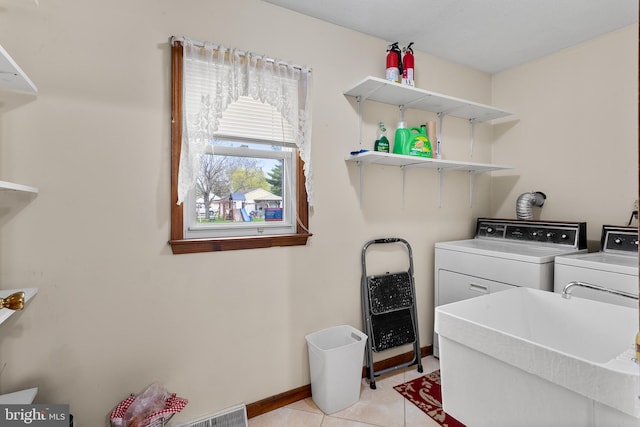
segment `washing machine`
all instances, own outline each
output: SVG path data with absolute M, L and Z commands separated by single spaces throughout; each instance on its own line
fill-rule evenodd
M 572 222 L 477 218 L 475 236 L 470 239 L 436 243 L 434 268 L 435 306 L 442 305 L 515 287 L 527 287 L 554 292 L 554 262 L 556 257 L 569 254 L 586 253 L 586 222 Z M 434 333 L 434 341 L 433 348 L 434 356 L 439 357 L 438 336 Z
M 602 229 L 600 251 L 584 254 L 561 256 L 556 258 L 554 280 L 554 291 L 561 293 L 566 285 L 574 281 L 578 281 L 633 295 L 637 298 L 638 294 L 638 228 L 604 225 Z M 596 290 L 574 285 L 571 289 L 571 295 L 632 307 L 638 307 L 638 300 L 614 294 L 600 290 Z

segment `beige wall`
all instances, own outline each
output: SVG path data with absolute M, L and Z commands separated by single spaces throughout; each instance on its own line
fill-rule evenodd
M 476 177 L 473 207 L 469 203 L 469 181 L 466 173 L 450 172 L 443 177 L 442 208 L 437 207 L 438 174 L 429 170 L 408 170 L 403 206 L 401 170 L 374 165 L 363 169 L 364 193 L 359 206 L 357 167 L 343 161 L 348 151 L 359 148 L 355 103 L 341 93 L 367 75 L 383 76 L 386 42 L 308 18 L 257 0 L 215 1 L 122 1 L 72 0 L 40 1 L 39 8 L 25 0 L 0 0 L 0 41 L 41 90 L 36 100 L 0 115 L 0 179 L 38 186 L 41 192 L 34 198 L 3 194 L 0 215 L 0 288 L 38 287 L 39 293 L 24 310 L 0 327 L 0 394 L 37 385 L 40 389 L 36 402 L 69 403 L 78 427 L 102 426 L 108 413 L 118 401 L 156 381 L 191 401 L 178 420 L 189 420 L 242 402 L 250 403 L 309 383 L 305 334 L 342 323 L 360 327 L 360 252 L 366 240 L 394 235 L 408 240 L 413 245 L 421 345 L 431 345 L 433 318 L 433 244 L 438 241 L 469 237 L 477 216 L 490 215 L 491 181 L 487 174 Z M 313 67 L 313 158 L 316 205 L 309 220 L 313 235 L 308 246 L 174 256 L 169 247 L 169 36 L 182 35 L 277 57 Z M 509 96 L 509 73 L 493 78 L 495 105 L 516 111 L 521 123 L 496 134 L 497 144 L 492 156 L 492 128 L 486 124 L 477 124 L 474 155 L 470 156 L 467 122 L 447 117 L 444 122 L 443 151 L 446 159 L 513 164 L 519 169 L 498 180 L 495 212 L 510 217 L 517 193 L 541 189 L 550 195 L 548 212 L 564 198 L 535 177 L 519 152 L 528 146 L 508 141 L 533 111 Z M 492 102 L 492 76 L 417 52 L 416 80 L 419 87 L 487 104 Z M 628 138 L 635 137 L 634 104 L 615 105 L 615 126 L 612 118 L 587 121 L 600 138 L 635 147 L 634 142 L 612 137 L 606 126 L 627 128 Z M 392 135 L 399 114 L 395 107 L 368 102 L 364 109 L 364 148 L 372 148 L 377 120 L 384 120 Z M 379 250 L 371 253 L 370 271 L 404 267 L 405 258 Z M 434 114 L 410 111 L 405 118 L 412 126 L 434 118 Z M 583 148 L 583 142 L 562 137 L 574 152 Z M 636 60 L 622 63 L 628 76 L 636 72 Z M 620 32 L 621 42 L 631 46 L 636 37 Z M 630 204 L 635 192 L 629 189 L 621 203 Z M 618 165 L 596 164 L 617 173 Z
M 540 219 L 588 221 L 588 239 L 597 246 L 603 224 L 623 225 L 627 223 L 638 195 L 637 135 L 638 99 L 638 27 L 633 25 L 527 64 L 493 75 L 493 103 L 516 113 L 515 119 L 495 126 L 492 159 L 497 164 L 508 163 L 515 167 L 514 171 L 496 173 L 493 180 L 492 206 L 495 216 L 512 216 L 515 212 L 515 201 L 520 193 L 531 191 L 543 191 L 548 197 L 544 207 L 534 209 Z

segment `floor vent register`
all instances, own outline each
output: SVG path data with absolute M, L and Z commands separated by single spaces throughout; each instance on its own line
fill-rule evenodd
M 243 405 L 239 405 L 201 419 L 181 425 L 180 427 L 248 427 L 248 421 L 246 411 L 246 407 Z

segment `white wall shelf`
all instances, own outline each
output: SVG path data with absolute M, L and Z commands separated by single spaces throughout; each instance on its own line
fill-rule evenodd
M 37 87 L 11 57 L 5 49 L 0 46 L 0 113 L 10 109 L 27 101 L 34 98 L 37 93 Z M 4 181 L 0 181 L 0 191 L 14 191 L 37 194 L 39 190 L 35 187 Z
M 513 168 L 510 166 L 465 162 L 434 159 L 372 151 L 364 151 L 357 154 L 351 154 L 345 158 L 345 161 L 358 163 L 359 183 L 360 204 L 362 201 L 363 183 L 362 176 L 362 166 L 372 164 L 400 167 L 402 171 L 402 182 L 403 204 L 404 206 L 404 197 L 405 175 L 406 170 L 410 168 L 423 168 L 434 169 L 438 171 L 439 179 L 438 206 L 441 207 L 442 181 L 442 176 L 445 171 L 464 171 L 469 173 L 469 196 L 470 206 L 473 206 L 473 178 L 477 174 L 500 170 L 507 170 Z
M 19 404 L 23 405 L 26 404 L 31 404 L 35 398 L 38 388 L 32 388 L 11 393 L 0 395 L 0 405 Z M 26 288 L 24 289 L 0 290 L 0 298 L 5 298 L 16 292 L 23 291 L 25 294 L 24 299 L 25 303 L 37 294 L 37 288 Z M 6 308 L 0 308 L 0 325 L 11 316 L 16 311 Z
M 482 122 L 512 115 L 508 112 L 494 107 L 465 100 L 389 81 L 379 78 L 369 76 L 351 88 L 344 91 L 344 95 L 354 97 L 363 102 L 367 100 L 438 113 L 455 117 Z
M 38 387 L 1 395 L 0 396 L 0 405 L 11 405 L 9 404 L 18 405 L 24 405 L 33 403 L 38 390 Z
M 5 49 L 0 46 L 0 90 L 16 91 L 34 94 L 38 93 L 35 85 L 18 65 L 11 57 Z
M 25 303 L 31 299 L 31 298 L 37 294 L 38 288 L 25 288 L 23 289 L 0 290 L 0 298 L 5 298 L 12 294 L 16 292 L 23 291 L 25 294 L 25 298 L 24 296 Z M 11 316 L 16 311 L 6 308 L 0 308 L 0 325 Z
M 15 191 L 29 193 L 37 194 L 39 192 L 38 188 L 30 186 L 3 181 L 0 181 L 0 191 Z
M 37 92 L 37 87 L 11 57 L 5 49 L 0 46 L 0 114 L 34 99 Z M 32 404 L 39 388 L 32 388 L 11 393 L 0 395 L 0 404 Z M 0 181 L 0 191 L 15 191 L 19 192 L 37 194 L 38 188 L 4 181 Z M 4 298 L 16 292 L 23 291 L 25 304 L 38 292 L 37 288 L 26 288 L 24 289 L 0 290 L 0 298 Z M 0 308 L 0 325 L 16 312 L 8 308 Z
M 375 164 L 405 167 L 425 168 L 436 169 L 441 171 L 452 170 L 465 171 L 476 174 L 498 170 L 512 169 L 512 167 L 498 165 L 455 161 L 441 160 L 414 156 L 402 155 L 372 151 L 366 151 L 361 153 L 347 156 L 344 161 L 355 162 L 362 164 Z
M 411 167 L 438 169 L 439 177 L 439 187 L 438 206 L 441 206 L 442 180 L 443 171 L 450 170 L 465 171 L 469 173 L 470 187 L 470 204 L 473 204 L 473 175 L 498 170 L 511 169 L 511 167 L 487 164 L 453 161 L 445 161 L 440 159 L 440 152 L 442 125 L 443 118 L 448 115 L 454 117 L 468 120 L 470 125 L 470 151 L 473 156 L 474 126 L 475 122 L 485 122 L 512 116 L 510 112 L 490 106 L 393 82 L 380 78 L 369 76 L 352 87 L 344 91 L 344 95 L 356 98 L 358 110 L 359 142 L 360 151 L 345 158 L 346 162 L 357 162 L 359 170 L 360 202 L 362 197 L 362 166 L 368 164 L 375 164 L 396 166 L 401 168 L 403 172 L 403 204 L 404 202 L 404 186 L 405 170 Z M 362 104 L 366 101 L 373 101 L 398 106 L 400 110 L 400 121 L 404 121 L 404 112 L 406 108 L 417 109 L 436 113 L 438 118 L 437 133 L 437 141 L 431 141 L 435 154 L 433 159 L 362 150 Z

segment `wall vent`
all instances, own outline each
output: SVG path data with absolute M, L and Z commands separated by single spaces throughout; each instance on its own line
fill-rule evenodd
M 227 409 L 217 413 L 189 423 L 181 425 L 180 427 L 248 427 L 248 422 L 245 405 L 238 405 L 238 406 Z

